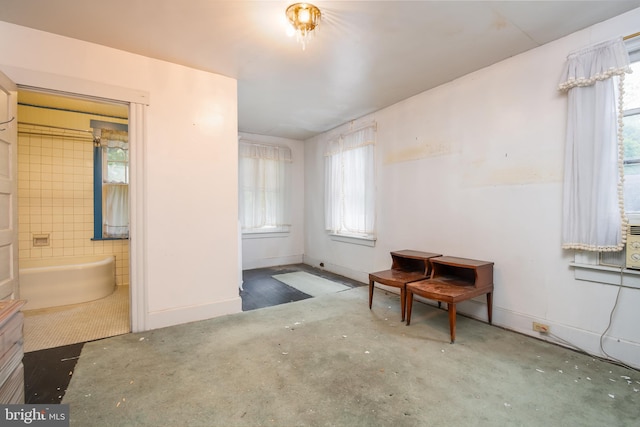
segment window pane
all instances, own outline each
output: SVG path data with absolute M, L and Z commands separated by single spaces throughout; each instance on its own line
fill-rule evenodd
M 124 162 L 128 161 L 128 150 L 126 150 L 119 148 L 113 148 L 109 147 L 108 149 L 107 147 L 107 160 L 110 161 L 115 161 Z
M 625 165 L 624 198 L 625 196 L 625 210 L 627 213 L 636 212 L 640 212 L 640 164 L 635 164 L 633 165 Z
M 373 204 L 373 144 L 361 147 L 343 152 L 343 174 L 344 178 L 342 192 L 343 190 L 343 231 L 360 234 L 369 234 L 373 232 L 373 221 L 375 208 Z
M 628 116 L 624 118 L 624 136 L 625 152 L 624 156 L 625 162 L 624 171 L 625 177 L 624 186 L 625 212 L 640 212 L 640 118 L 640 114 L 632 116 Z
M 632 116 L 628 116 L 624 118 L 624 126 L 623 130 L 624 142 L 624 160 L 636 160 L 640 159 L 640 113 Z
M 277 231 L 285 228 L 288 224 L 288 211 L 290 207 L 287 198 L 290 165 L 290 161 L 276 158 L 272 150 L 265 146 L 253 146 L 245 144 L 241 151 L 239 159 L 239 198 L 240 204 L 239 208 L 242 227 L 244 231 Z M 243 152 L 251 157 L 243 157 Z M 259 157 L 267 154 L 271 157 Z
M 640 108 L 640 61 L 631 64 L 631 68 L 634 72 L 630 74 L 625 74 L 624 79 L 624 110 Z
M 128 150 L 116 147 L 105 147 L 104 151 L 106 159 L 106 167 L 103 173 L 103 183 L 113 183 L 128 184 Z
M 357 233 L 366 233 L 365 220 L 366 216 L 365 207 L 366 209 L 365 197 L 366 193 L 365 189 L 366 183 L 366 151 L 362 148 L 351 150 L 343 153 L 344 175 L 343 189 L 344 203 L 344 213 L 343 224 L 346 231 Z
M 128 173 L 126 164 L 113 162 L 107 162 L 107 175 L 104 180 L 104 182 L 113 183 L 127 183 L 127 177 Z

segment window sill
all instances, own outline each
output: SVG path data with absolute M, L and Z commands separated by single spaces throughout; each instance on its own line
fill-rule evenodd
M 574 267 L 574 275 L 577 280 L 581 280 L 631 288 L 640 289 L 640 270 L 626 269 L 622 269 L 614 267 L 610 267 L 601 265 L 585 264 L 575 262 L 571 262 L 570 266 Z
M 287 237 L 291 234 L 287 231 L 275 231 L 271 232 L 242 232 L 242 239 L 252 239 L 273 238 L 280 238 Z
M 340 242 L 361 245 L 371 247 L 375 247 L 375 243 L 376 241 L 375 237 L 370 237 L 354 235 L 347 235 L 343 234 L 329 233 L 330 239 L 334 241 L 338 241 Z
M 122 240 L 129 240 L 129 238 L 127 237 L 104 237 L 98 238 L 94 237 L 90 239 L 93 241 L 103 241 Z

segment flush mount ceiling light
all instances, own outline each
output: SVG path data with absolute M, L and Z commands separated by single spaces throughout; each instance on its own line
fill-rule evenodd
M 291 36 L 294 32 L 301 43 L 304 51 L 310 39 L 310 36 L 318 25 L 321 18 L 321 13 L 319 8 L 309 3 L 296 3 L 290 5 L 286 10 L 286 15 L 290 25 L 290 30 Z

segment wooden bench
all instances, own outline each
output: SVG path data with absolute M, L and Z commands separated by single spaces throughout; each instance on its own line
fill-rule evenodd
M 491 325 L 492 319 L 493 267 L 494 262 L 481 261 L 447 256 L 430 259 L 432 268 L 430 278 L 423 280 L 408 283 L 406 287 L 407 309 L 406 324 L 410 323 L 414 294 L 425 298 L 446 303 L 449 314 L 451 344 L 455 342 L 456 330 L 456 303 L 485 294 L 487 299 L 488 321 Z
M 371 310 L 374 287 L 374 282 L 400 289 L 401 313 L 401 321 L 405 320 L 406 287 L 407 283 L 425 279 L 429 277 L 431 267 L 429 261 L 431 258 L 441 256 L 440 254 L 431 253 L 412 250 L 391 251 L 392 263 L 391 269 L 377 272 L 369 274 L 369 307 Z

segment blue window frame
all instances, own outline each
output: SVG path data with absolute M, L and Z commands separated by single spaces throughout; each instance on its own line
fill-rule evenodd
M 127 239 L 129 234 L 128 225 L 128 187 L 129 175 L 128 154 L 127 125 L 101 121 L 91 120 L 91 126 L 94 130 L 93 167 L 94 180 L 93 184 L 94 206 L 94 240 Z M 103 141 L 103 134 L 110 135 L 118 134 L 118 141 Z

